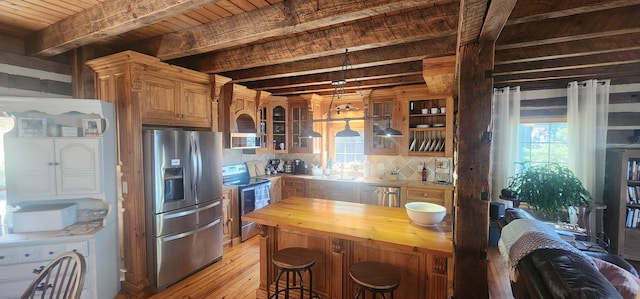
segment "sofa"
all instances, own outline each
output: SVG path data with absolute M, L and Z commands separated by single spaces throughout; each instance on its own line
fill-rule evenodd
M 516 208 L 510 208 L 505 211 L 505 217 L 499 220 L 501 235 L 498 247 L 510 271 L 511 286 L 514 297 L 519 299 L 526 298 L 635 298 L 639 287 L 638 272 L 631 264 L 618 255 L 602 252 L 582 251 L 561 238 L 549 224 L 536 220 L 531 214 L 524 210 Z

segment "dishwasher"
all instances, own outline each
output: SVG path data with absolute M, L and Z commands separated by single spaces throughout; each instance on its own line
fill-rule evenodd
M 400 198 L 401 194 L 400 187 L 395 187 L 372 185 L 362 185 L 360 191 L 360 203 L 383 206 L 394 207 L 400 207 Z

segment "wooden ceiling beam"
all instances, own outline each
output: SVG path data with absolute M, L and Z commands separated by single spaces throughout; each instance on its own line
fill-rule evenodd
M 26 43 L 26 52 L 31 55 L 44 56 L 53 56 L 81 46 L 95 42 L 110 36 L 114 36 L 123 33 L 157 22 L 167 17 L 192 10 L 212 2 L 212 0 L 139 0 L 135 1 L 123 0 L 107 0 L 71 16 L 35 33 L 25 39 Z M 213 0 L 213 2 L 222 2 L 222 0 Z
M 423 58 L 455 55 L 456 35 L 450 35 L 448 36 L 435 38 L 406 43 L 401 43 L 384 47 L 361 50 L 356 52 L 350 51 L 350 60 L 353 68 L 359 68 L 401 63 L 422 60 Z M 344 53 L 339 54 L 279 64 L 227 72 L 223 73 L 224 76 L 232 78 L 234 83 L 240 83 L 252 81 L 307 75 L 322 72 L 329 72 L 339 70 L 344 58 Z
M 515 0 L 503 0 L 499 1 L 491 1 L 489 7 L 486 18 L 485 18 L 479 37 L 479 42 L 495 42 L 500 34 L 506 23 L 517 1 Z
M 573 57 L 526 62 L 495 65 L 493 72 L 494 76 L 522 74 L 529 73 L 580 69 L 607 66 L 620 65 L 640 62 L 640 49 L 635 50 L 610 52 L 605 54 L 599 53 Z
M 640 32 L 640 18 L 636 17 L 640 14 L 640 5 L 632 6 L 592 12 L 576 16 L 556 18 L 524 23 L 513 25 L 508 25 L 504 28 L 497 41 L 496 50 L 503 50 L 523 47 L 574 41 L 581 39 L 585 39 L 623 34 L 636 33 Z
M 519 5 L 511 14 L 511 18 L 508 20 L 507 25 L 513 25 L 515 24 L 563 17 L 616 8 L 640 4 L 640 0 L 573 0 L 571 1 L 544 1 L 528 2 L 527 5 Z
M 136 43 L 130 49 L 155 56 L 163 60 L 173 59 L 267 40 L 279 36 L 293 35 L 363 19 L 401 11 L 408 11 L 453 1 L 449 0 L 418 0 L 398 1 L 376 0 L 355 0 L 351 1 L 329 0 L 320 2 L 304 0 L 292 0 L 281 2 L 258 9 L 224 18 L 185 30 L 174 32 Z
M 576 68 L 553 71 L 536 72 L 511 75 L 498 75 L 494 76 L 495 84 L 498 85 L 517 85 L 528 82 L 556 80 L 564 80 L 566 79 L 570 81 L 577 80 L 582 80 L 590 78 L 601 79 L 606 79 L 629 76 L 637 76 L 640 68 L 640 62 L 626 64 L 601 66 L 585 68 Z
M 420 60 L 396 64 L 349 69 L 346 74 L 349 85 L 352 82 L 390 77 L 396 77 L 410 75 L 422 74 L 422 62 Z M 262 90 L 266 89 L 270 90 L 275 89 L 291 87 L 317 85 L 326 84 L 341 77 L 342 73 L 340 70 L 335 71 L 301 76 L 255 81 L 245 85 L 252 89 Z
M 548 44 L 531 46 L 519 48 L 513 48 L 496 50 L 496 65 L 537 61 L 543 61 L 551 59 L 556 59 L 581 56 L 595 54 L 603 54 L 620 51 L 636 50 L 640 49 L 640 33 L 629 33 L 631 34 L 614 35 L 598 38 L 576 40 L 555 44 L 552 48 Z M 495 47 L 499 48 L 500 44 Z
M 358 82 L 361 85 L 354 85 L 345 87 L 345 93 L 355 93 L 359 90 L 366 90 L 376 88 L 393 87 L 391 86 L 418 84 L 418 83 L 425 84 L 421 74 L 417 75 L 412 75 L 388 78 L 369 80 L 365 80 Z M 313 93 L 324 96 L 331 95 L 334 89 L 329 83 L 324 85 L 315 85 L 278 89 L 273 89 L 269 90 L 274 96 L 286 96 L 300 94 L 308 94 Z
M 206 56 L 195 61 L 197 70 L 209 73 L 219 73 L 230 70 L 247 68 L 287 62 L 341 53 L 346 47 L 355 51 L 369 48 L 386 46 L 399 43 L 452 35 L 456 32 L 457 22 L 457 3 L 441 5 L 426 9 L 414 10 L 382 18 L 374 18 L 361 22 L 346 24 L 342 26 L 311 32 L 303 36 L 297 36 L 251 45 L 245 47 L 219 51 Z

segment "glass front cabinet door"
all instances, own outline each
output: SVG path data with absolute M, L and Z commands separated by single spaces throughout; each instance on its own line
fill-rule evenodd
M 388 99 L 371 99 L 369 102 L 369 106 L 368 110 L 369 116 L 365 121 L 365 134 L 364 138 L 365 146 L 365 154 L 380 155 L 393 155 L 397 154 L 397 145 L 394 138 L 386 137 L 381 137 L 375 136 L 377 131 L 387 128 L 390 124 L 393 128 L 393 121 L 394 101 L 393 97 Z

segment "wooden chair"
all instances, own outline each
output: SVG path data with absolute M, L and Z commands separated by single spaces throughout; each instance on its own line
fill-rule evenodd
M 57 257 L 39 272 L 38 275 L 22 295 L 20 299 L 33 298 L 48 298 L 71 299 L 76 299 L 80 298 L 84 283 L 86 268 L 85 258 L 80 254 L 76 252 L 66 252 Z M 38 269 L 33 272 L 37 273 Z

